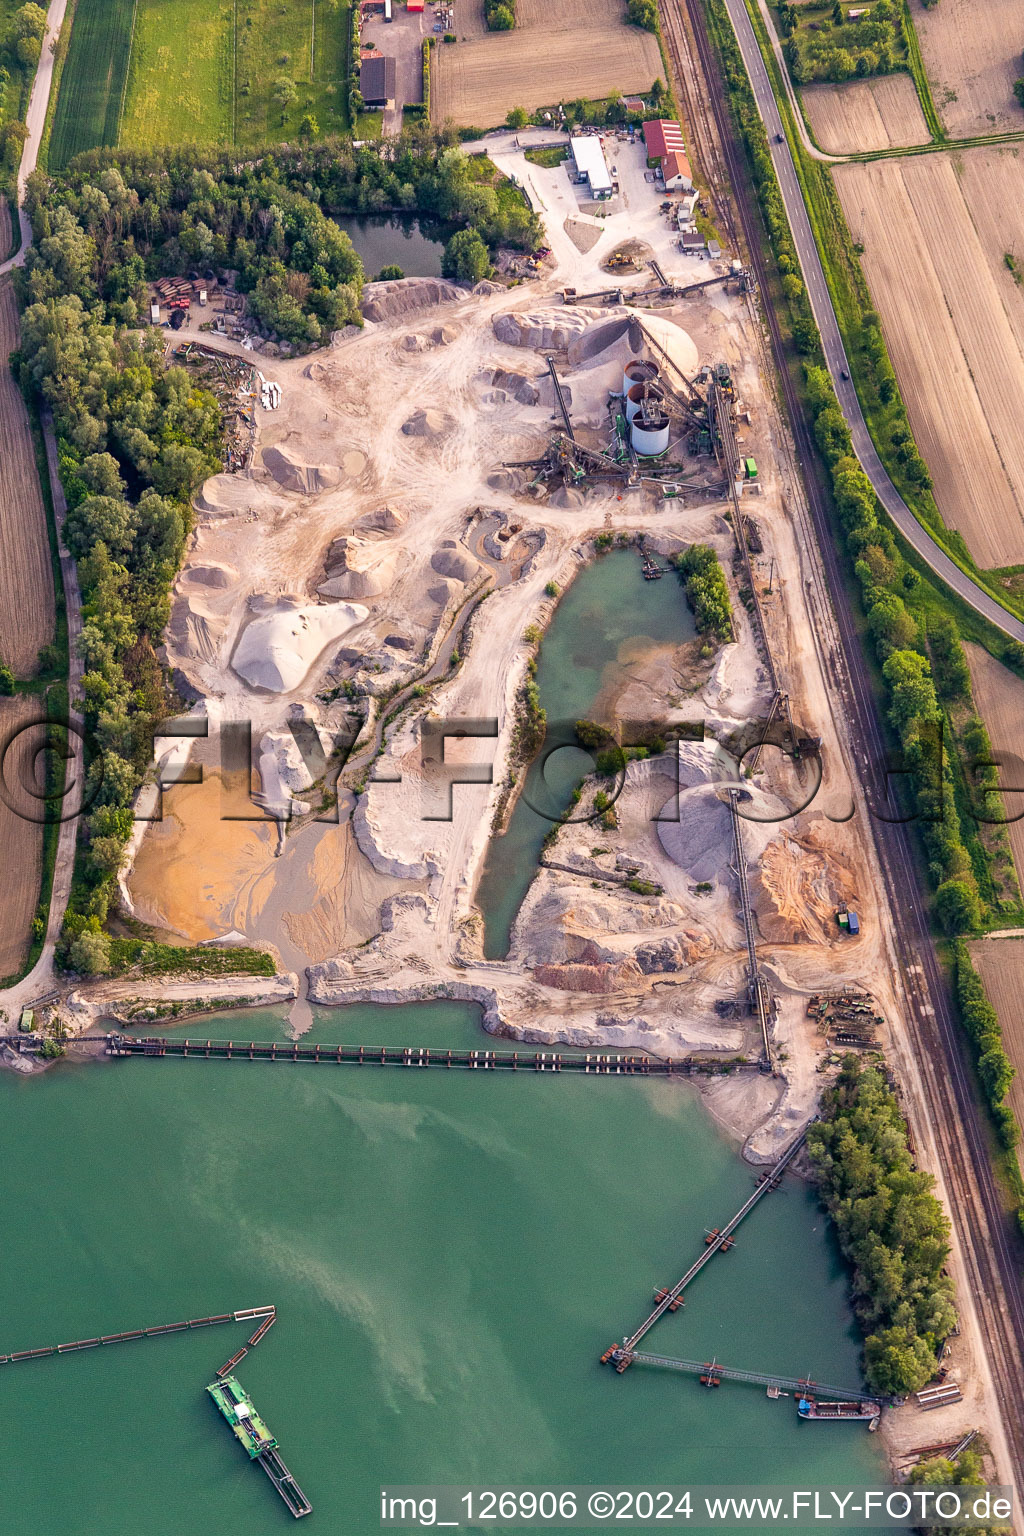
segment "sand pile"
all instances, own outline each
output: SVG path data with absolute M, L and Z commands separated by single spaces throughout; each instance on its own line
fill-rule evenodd
M 435 603 L 442 608 L 458 596 L 461 590 L 461 584 L 454 580 L 446 579 L 431 585 L 428 589 L 428 597 Z
M 464 291 L 453 284 L 439 279 L 427 278 L 406 278 L 406 279 L 367 284 L 363 290 L 361 305 L 363 315 L 368 319 L 379 322 L 402 317 L 439 304 L 459 301 L 466 296 Z
M 433 408 L 421 408 L 402 424 L 402 432 L 408 436 L 434 438 L 442 436 L 450 429 L 451 419 L 444 413 Z
M 225 631 L 225 621 L 194 596 L 179 596 L 173 605 L 171 618 L 168 628 L 168 638 L 176 655 L 208 663 L 215 663 L 218 657 L 219 643 Z
M 371 543 L 352 537 L 342 537 L 332 542 L 325 560 L 326 579 L 317 588 L 320 595 L 332 598 L 365 598 L 377 596 L 388 589 L 393 581 L 397 555 L 396 551 L 376 543 Z
M 499 314 L 492 319 L 492 326 L 497 340 L 507 345 L 542 350 L 567 351 L 599 317 L 604 322 L 608 319 L 607 312 L 584 308 L 569 309 L 553 308 L 531 312 L 518 312 Z
M 442 543 L 431 559 L 431 568 L 442 576 L 461 583 L 467 583 L 476 578 L 483 569 L 479 562 L 464 549 L 456 545 L 454 541 L 448 540 Z
M 457 332 L 450 327 L 440 326 L 433 329 L 430 333 L 414 332 L 409 334 L 403 338 L 400 344 L 404 351 L 415 354 L 421 353 L 439 346 L 450 345 L 456 338 Z
M 385 505 L 364 515 L 358 519 L 358 526 L 363 529 L 390 532 L 396 531 L 405 525 L 408 520 L 408 514 L 403 510 L 389 505 Z
M 689 379 L 697 372 L 699 365 L 699 355 L 696 345 L 686 331 L 673 320 L 663 315 L 648 312 L 636 317 L 645 334 L 661 347 L 680 371 Z
M 215 589 L 224 590 L 234 585 L 238 578 L 238 571 L 228 564 L 217 562 L 186 567 L 182 574 L 182 579 L 200 586 Z
M 569 361 L 572 366 L 578 366 L 590 361 L 618 343 L 624 336 L 630 339 L 631 323 L 631 316 L 617 316 L 616 318 L 603 324 L 598 323 L 590 326 L 578 337 L 572 343 L 569 348 Z M 631 351 L 639 351 L 639 346 L 631 347 Z
M 604 231 L 597 223 L 566 217 L 563 228 L 576 247 L 581 253 L 585 254 L 593 248 L 601 237 Z
M 343 478 L 343 471 L 340 465 L 321 463 L 306 463 L 293 451 L 282 443 L 264 449 L 262 455 L 263 464 L 273 477 L 284 489 L 305 494 L 314 494 L 337 486 Z
M 696 882 L 724 880 L 735 859 L 732 814 L 722 786 L 709 783 L 700 783 L 681 791 L 679 798 L 679 821 L 657 821 L 658 836 L 666 853 Z M 746 862 L 752 874 L 756 874 L 757 863 L 788 813 L 784 805 L 774 797 L 751 785 L 746 792 L 750 797 L 742 806 L 741 834 Z
M 222 473 L 213 476 L 206 480 L 194 498 L 194 505 L 197 511 L 215 516 L 232 516 L 246 513 L 267 501 L 265 490 L 245 476 Z
M 494 387 L 495 391 L 505 398 L 511 397 L 523 405 L 532 406 L 537 404 L 540 398 L 540 393 L 534 381 L 524 374 L 515 371 L 498 368 L 481 370 L 479 377 L 481 381 Z
M 319 656 L 328 646 L 367 617 L 367 610 L 356 604 L 305 605 L 295 598 L 253 597 L 249 605 L 253 616 L 238 640 L 231 665 L 236 673 L 250 686 L 278 693 L 289 692 L 300 685 Z

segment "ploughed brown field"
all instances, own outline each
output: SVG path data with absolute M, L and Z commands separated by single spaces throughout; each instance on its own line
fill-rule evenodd
M 1010 762 L 1001 769 L 1000 780 L 1003 784 L 1024 789 L 1024 681 L 994 658 L 981 645 L 969 644 L 965 647 L 969 665 L 976 708 L 987 728 L 994 752 L 1011 754 L 1020 759 L 1021 768 Z M 1005 813 L 1009 820 L 1007 830 L 1019 880 L 1024 880 L 1024 793 L 1004 793 Z
M 917 0 L 910 0 L 911 17 L 919 38 L 923 60 L 937 110 L 950 136 L 965 138 L 1024 127 L 1024 116 L 1013 95 L 1014 80 L 1023 73 L 1020 54 L 1024 48 L 1024 14 L 1019 0 L 945 0 L 928 10 Z
M 47 527 L 26 406 L 5 360 L 20 344 L 20 335 L 17 308 L 10 278 L 0 279 L 0 357 L 5 365 L 0 369 L 0 583 L 0 658 L 19 677 L 28 677 L 36 671 L 38 650 L 54 637 L 54 597 Z M 4 233 L 0 228 L 0 247 L 6 248 Z
M 28 952 L 32 919 L 39 901 L 42 851 L 42 825 L 22 818 L 15 808 L 24 803 L 24 793 L 17 790 L 19 785 L 30 784 L 38 738 L 19 730 L 28 720 L 41 717 L 39 700 L 23 695 L 10 698 L 0 698 L 0 755 L 4 784 L 0 799 L 0 847 L 3 851 L 4 878 L 0 885 L 0 980 L 16 973 L 23 964 Z
M 1024 331 L 1024 292 L 1003 258 L 1017 250 L 1024 268 L 1024 153 L 1016 146 L 917 156 L 835 167 L 835 180 L 850 232 L 864 246 L 863 268 L 879 314 L 918 445 L 933 478 L 935 498 L 948 527 L 960 530 L 979 566 L 992 568 L 1024 562 Z
M 930 137 L 913 81 L 909 75 L 902 72 L 874 79 L 854 81 L 842 84 L 804 87 L 801 96 L 815 139 L 822 150 L 830 154 L 865 152 L 927 143 Z
M 1019 1004 L 1024 988 L 1024 939 L 1003 938 L 978 941 L 970 946 L 973 960 L 980 975 L 987 995 L 998 1015 L 1007 1054 L 1016 1071 L 1016 1076 L 1009 1089 L 1008 1101 L 1020 1124 L 1024 1127 L 1024 1014 Z M 1018 1147 L 1018 1158 L 1024 1168 L 1024 1148 Z
M 664 72 L 657 42 L 652 34 L 624 23 L 625 5 L 618 0 L 570 0 L 556 7 L 538 0 L 518 0 L 516 29 L 506 33 L 481 32 L 477 19 L 458 31 L 470 40 L 435 48 L 432 55 L 431 116 L 437 122 L 450 117 L 457 125 L 490 128 L 501 124 L 510 109 L 519 105 L 529 110 L 579 98 L 603 98 L 615 91 L 645 93 Z M 470 3 L 474 18 L 480 7 Z

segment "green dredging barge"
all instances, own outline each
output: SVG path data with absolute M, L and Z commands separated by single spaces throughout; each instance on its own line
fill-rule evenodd
M 249 1457 L 263 1468 L 294 1517 L 298 1518 L 311 1513 L 312 1507 L 283 1462 L 277 1450 L 277 1442 L 256 1410 L 248 1395 L 234 1376 L 226 1375 L 210 1383 L 206 1389 Z

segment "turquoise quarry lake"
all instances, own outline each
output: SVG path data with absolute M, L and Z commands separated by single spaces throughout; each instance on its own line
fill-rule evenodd
M 633 1369 L 621 1378 L 598 1365 L 598 1355 L 646 1314 L 653 1286 L 675 1280 L 701 1248 L 704 1233 L 742 1203 L 755 1177 L 714 1129 L 693 1091 L 683 1083 L 141 1059 L 58 1068 L 35 1082 L 0 1075 L 4 1309 L 0 1352 L 275 1302 L 279 1322 L 237 1370 L 314 1507 L 311 1530 L 371 1536 L 382 1483 L 472 1481 L 821 1483 L 874 1480 L 882 1472 L 877 1443 L 861 1426 L 799 1423 L 791 1398 L 771 1403 L 757 1387 L 704 1391 L 690 1378 Z M 0 1368 L 0 1416 L 5 1428 L 3 1536 L 263 1535 L 287 1530 L 290 1518 L 268 1482 L 247 1460 L 202 1389 L 248 1334 L 243 1324 Z M 859 1348 L 840 1262 L 812 1193 L 792 1178 L 757 1208 L 732 1252 L 715 1260 L 693 1285 L 686 1309 L 657 1325 L 655 1347 L 668 1353 L 855 1384 Z M 437 1005 L 317 1011 L 313 1040 L 457 1046 L 481 1039 L 474 1008 Z M 283 1016 L 270 1012 L 203 1019 L 202 1035 L 283 1038 Z

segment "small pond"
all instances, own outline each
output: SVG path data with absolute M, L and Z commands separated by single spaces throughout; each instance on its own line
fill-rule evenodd
M 442 225 L 407 216 L 344 215 L 336 218 L 335 222 L 350 238 L 363 263 L 367 281 L 372 281 L 384 265 L 398 264 L 406 277 L 439 277 L 445 242 L 445 231 Z

